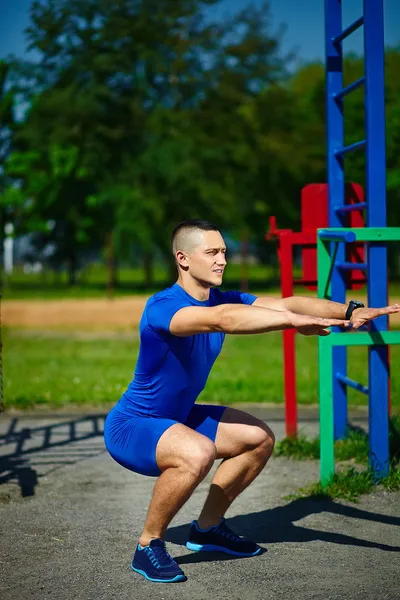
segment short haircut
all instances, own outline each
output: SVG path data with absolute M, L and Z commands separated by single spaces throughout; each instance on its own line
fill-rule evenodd
M 197 219 L 189 219 L 191 220 L 186 220 L 178 224 L 173 231 L 171 240 L 172 252 L 175 257 L 177 250 L 186 249 L 185 238 L 187 241 L 187 234 L 197 231 L 219 231 L 219 228 L 213 223 L 209 221 Z

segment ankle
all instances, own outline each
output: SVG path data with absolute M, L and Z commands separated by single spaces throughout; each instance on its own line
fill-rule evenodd
M 144 536 L 140 537 L 138 543 L 139 543 L 141 547 L 149 546 L 152 539 L 162 539 L 161 536 L 154 536 L 156 535 L 149 537 Z
M 221 523 L 221 519 L 205 519 L 199 518 L 196 522 L 197 525 L 199 529 L 204 530 L 211 528 L 211 527 L 219 525 Z

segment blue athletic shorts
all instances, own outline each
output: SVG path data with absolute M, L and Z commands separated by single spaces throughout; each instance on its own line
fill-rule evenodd
M 133 415 L 123 412 L 115 406 L 106 417 L 104 428 L 104 438 L 106 447 L 112 458 L 121 465 L 137 473 L 149 476 L 158 477 L 161 473 L 156 461 L 156 447 L 161 436 L 168 428 L 179 422 L 174 420 L 154 417 L 144 417 Z M 214 442 L 219 422 L 226 407 L 220 406 L 195 404 L 189 414 L 187 420 L 182 424 L 204 435 Z

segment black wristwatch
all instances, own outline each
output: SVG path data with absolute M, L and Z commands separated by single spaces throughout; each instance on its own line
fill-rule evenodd
M 345 320 L 349 320 L 354 310 L 358 308 L 362 308 L 366 306 L 360 301 L 354 300 L 350 300 L 349 305 L 346 311 L 345 318 Z

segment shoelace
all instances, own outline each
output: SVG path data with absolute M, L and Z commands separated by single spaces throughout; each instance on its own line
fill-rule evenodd
M 175 562 L 171 555 L 167 552 L 165 544 L 163 546 L 147 547 L 145 549 L 147 555 L 155 566 L 169 566 Z
M 230 530 L 226 524 L 222 524 L 217 527 L 216 530 L 217 533 L 222 535 L 222 536 L 227 538 L 236 542 L 241 540 L 241 538 L 231 530 Z

